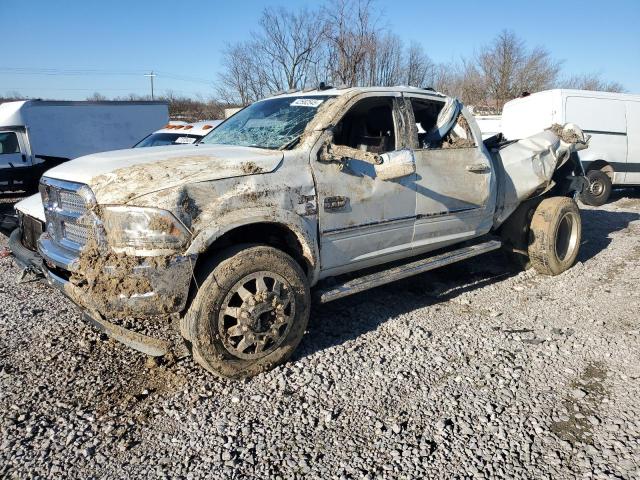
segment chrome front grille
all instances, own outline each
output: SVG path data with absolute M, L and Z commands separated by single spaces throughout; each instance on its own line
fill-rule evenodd
M 81 196 L 74 192 L 65 190 L 58 190 L 59 204 L 62 211 L 79 214 L 82 214 L 86 212 L 86 205 L 84 200 Z
M 88 203 L 92 197 L 92 193 L 86 185 L 46 178 L 42 178 L 40 189 L 45 210 L 46 226 L 46 232 L 54 242 L 68 251 L 79 252 L 91 236 L 94 229 L 93 215 L 87 215 L 89 204 Z
M 68 221 L 63 221 L 62 225 L 63 227 L 63 237 L 68 240 L 79 245 L 84 246 L 87 242 L 89 238 L 90 234 L 90 226 L 85 225 L 72 222 Z

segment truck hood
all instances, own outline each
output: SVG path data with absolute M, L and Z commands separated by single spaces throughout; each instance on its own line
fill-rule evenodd
M 200 145 L 179 145 L 120 150 L 89 155 L 62 164 L 46 172 L 44 176 L 57 179 L 87 184 L 91 187 L 99 204 L 115 204 L 126 203 L 134 199 L 147 194 L 192 183 L 271 172 L 277 168 L 283 158 L 283 152 L 246 147 L 198 144 Z

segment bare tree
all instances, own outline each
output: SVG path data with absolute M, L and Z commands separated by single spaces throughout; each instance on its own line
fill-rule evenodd
M 106 101 L 107 99 L 107 97 L 98 92 L 94 92 L 94 94 L 86 98 L 87 101 Z
M 422 87 L 435 87 L 437 67 L 425 52 L 421 44 L 413 41 L 407 49 L 406 54 L 404 78 L 407 85 Z
M 259 22 L 260 30 L 252 35 L 254 39 L 225 46 L 223 53 L 223 62 L 224 70 L 219 76 L 218 94 L 225 100 L 245 105 L 276 91 L 302 88 L 315 76 L 316 64 L 320 62 L 321 46 L 324 39 L 324 23 L 318 20 L 321 12 L 304 9 L 297 12 L 283 8 L 268 8 L 263 11 Z
M 224 71 L 219 75 L 218 94 L 224 101 L 246 105 L 267 95 L 268 91 L 266 81 L 260 74 L 258 61 L 251 45 L 246 43 L 237 43 L 239 44 L 227 45 L 223 52 L 223 62 Z
M 327 41 L 327 57 L 330 68 L 329 77 L 334 83 L 347 86 L 355 86 L 366 82 L 367 76 L 365 72 L 367 58 L 374 45 L 376 23 L 372 17 L 372 0 L 331 0 L 324 9 L 325 33 Z
M 0 103 L 13 101 L 29 99 L 27 98 L 29 97 L 21 95 L 18 91 L 13 90 L 6 93 L 6 95 L 0 95 Z
M 382 36 L 374 35 L 371 41 L 364 65 L 363 76 L 358 82 L 361 85 L 371 85 L 388 86 L 397 85 L 403 81 L 403 46 L 401 40 L 397 35 L 391 33 L 387 33 Z
M 559 84 L 563 88 L 586 90 L 601 91 L 621 93 L 626 91 L 623 85 L 614 81 L 607 81 L 602 79 L 599 73 L 590 73 L 588 74 L 574 75 Z
M 494 103 L 499 109 L 507 101 L 515 98 L 525 91 L 537 91 L 549 88 L 556 82 L 560 69 L 561 63 L 552 59 L 549 53 L 545 48 L 539 47 L 529 50 L 524 41 L 513 32 L 505 30 L 498 35 L 492 43 L 482 48 L 475 58 L 473 62 L 483 80 L 486 93 L 486 101 Z
M 268 8 L 263 11 L 260 21 L 261 31 L 254 44 L 259 54 L 263 55 L 267 67 L 266 72 L 274 89 L 280 90 L 301 88 L 307 83 L 313 66 L 318 60 L 319 51 L 324 38 L 324 24 L 318 21 L 318 12 L 310 11 L 306 8 L 296 12 L 282 8 L 274 9 Z

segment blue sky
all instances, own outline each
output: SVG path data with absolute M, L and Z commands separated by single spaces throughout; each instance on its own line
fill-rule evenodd
M 83 0 L 0 0 L 0 17 L 2 21 L 3 52 L 0 64 L 0 95 L 14 90 L 31 97 L 82 99 L 97 91 L 109 97 L 132 93 L 149 94 L 149 79 L 143 76 L 144 71 L 157 70 L 156 92 L 161 94 L 168 90 L 185 95 L 209 97 L 213 94 L 211 84 L 220 68 L 221 51 L 225 43 L 246 39 L 256 27 L 260 11 L 266 6 L 312 6 L 313 2 L 296 0 L 259 2 L 255 0 L 182 2 L 159 0 L 150 1 L 122 0 L 97 1 Z M 447 62 L 470 54 L 505 28 L 513 30 L 531 46 L 543 44 L 556 58 L 564 61 L 563 71 L 565 75 L 599 71 L 604 79 L 618 81 L 631 93 L 640 93 L 640 0 L 578 1 L 483 1 L 463 0 L 444 2 L 445 8 L 424 0 L 377 0 L 383 13 L 381 22 L 406 41 L 415 40 L 421 43 L 434 61 Z M 80 70 L 81 75 L 59 75 L 61 71 Z

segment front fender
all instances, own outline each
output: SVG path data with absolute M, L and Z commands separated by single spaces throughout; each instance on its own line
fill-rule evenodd
M 199 229 L 185 254 L 200 254 L 205 252 L 214 242 L 225 234 L 239 227 L 259 223 L 272 223 L 281 225 L 293 232 L 300 243 L 304 258 L 308 261 L 313 273 L 311 283 L 315 283 L 319 273 L 320 266 L 317 236 L 317 214 L 303 215 L 287 210 L 265 207 L 256 207 L 230 211 L 221 215 Z

